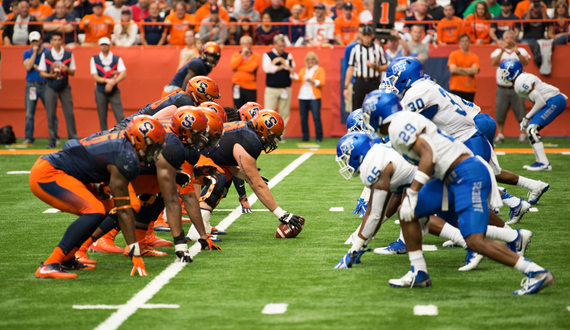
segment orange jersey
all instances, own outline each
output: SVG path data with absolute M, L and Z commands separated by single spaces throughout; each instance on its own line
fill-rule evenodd
M 292 10 L 293 6 L 297 4 L 301 5 L 304 9 L 304 10 L 300 16 L 300 19 L 305 20 L 307 20 L 313 17 L 313 13 L 314 5 L 312 0 L 287 0 L 285 4 L 286 7 L 290 10 Z
M 186 31 L 190 28 L 192 28 L 196 21 L 195 16 L 190 14 L 186 13 L 183 19 L 179 19 L 175 12 L 173 12 L 165 18 L 165 22 L 169 21 L 171 25 L 168 27 L 169 35 L 168 43 L 174 45 L 186 45 L 184 39 L 184 35 Z
M 437 41 L 450 44 L 457 44 L 459 41 L 459 36 L 464 33 L 464 24 L 463 20 L 458 17 L 454 16 L 451 21 L 446 18 L 444 18 L 439 21 L 437 25 Z
M 102 15 L 101 17 L 97 18 L 94 14 L 84 16 L 80 23 L 80 27 L 85 33 L 85 42 L 98 43 L 99 39 L 103 37 L 111 38 L 111 34 L 113 30 L 114 22 L 112 17 L 106 15 Z M 86 21 L 90 21 L 88 25 L 85 24 Z
M 475 14 L 470 14 L 465 18 L 464 23 L 464 29 L 465 33 L 469 35 L 472 43 L 478 43 L 477 40 L 483 40 L 483 44 L 488 44 L 491 42 L 491 38 L 489 34 L 490 28 L 490 23 L 484 21 L 475 17 Z
M 53 9 L 48 5 L 41 4 L 36 8 L 34 8 L 30 6 L 29 10 L 29 14 L 39 20 L 44 20 L 49 16 L 53 14 Z
M 454 51 L 450 53 L 448 61 L 448 66 L 453 65 L 458 66 L 456 67 L 470 68 L 474 67 L 479 68 L 479 59 L 477 55 L 471 52 L 466 54 L 459 49 Z M 474 93 L 476 90 L 476 85 L 474 76 L 470 75 L 463 75 L 451 74 L 450 83 L 449 81 L 450 90 L 463 91 L 463 92 Z
M 260 14 L 261 15 L 265 9 L 271 5 L 271 0 L 255 0 L 254 4 L 253 6 L 254 10 L 258 11 Z
M 259 66 L 261 62 L 261 56 L 257 53 L 253 52 L 245 59 L 241 52 L 237 52 L 232 55 L 230 63 L 231 68 L 234 72 L 232 79 L 232 83 L 246 89 L 256 89 L 256 73 Z
M 344 13 L 338 16 L 335 20 L 335 34 L 340 35 L 342 40 L 344 44 L 348 44 L 356 39 L 356 34 L 357 28 L 360 23 L 359 17 L 353 16 L 350 20 L 346 20 Z
M 406 13 L 405 11 L 403 12 L 395 12 L 395 19 L 396 21 L 403 20 L 406 18 Z M 408 1 L 406 0 L 398 0 L 397 3 L 399 5 L 405 4 L 406 6 L 408 3 Z
M 514 15 L 519 16 L 517 17 L 521 18 L 529 11 L 530 5 L 530 1 L 528 0 L 519 1 L 514 11 Z M 546 5 L 543 5 L 545 12 L 547 9 Z

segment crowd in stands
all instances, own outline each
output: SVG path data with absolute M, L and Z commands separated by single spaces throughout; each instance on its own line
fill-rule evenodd
M 239 45 L 240 38 L 245 35 L 250 36 L 254 45 L 272 45 L 274 35 L 283 34 L 286 38 L 286 44 L 295 46 L 333 44 L 344 45 L 356 40 L 356 30 L 359 24 L 372 22 L 374 0 L 139 0 L 115 0 L 109 3 L 98 0 L 45 0 L 4 0 L 0 9 L 0 21 L 11 21 L 15 23 L 4 24 L 2 43 L 6 45 L 29 45 L 28 34 L 33 31 L 41 32 L 47 44 L 52 32 L 62 32 L 65 46 L 70 47 L 78 44 L 95 45 L 101 37 L 107 37 L 117 46 L 146 45 L 175 45 L 186 46 L 195 50 L 200 48 L 188 43 L 189 39 L 198 44 L 213 40 L 222 45 Z M 547 0 L 454 0 L 442 7 L 436 0 L 397 0 L 396 20 L 404 22 L 404 28 L 400 31 L 408 42 L 413 40 L 411 27 L 418 24 L 421 28 L 421 42 L 425 44 L 459 44 L 459 35 L 468 34 L 473 44 L 499 43 L 503 31 L 514 30 L 518 41 L 529 44 L 531 48 L 536 47 L 536 40 L 551 39 L 557 44 L 566 44 L 568 40 L 568 2 Z M 523 22 L 532 19 L 550 19 L 542 22 Z M 187 36 L 186 31 L 193 31 L 195 35 Z M 31 22 L 45 22 L 39 25 Z

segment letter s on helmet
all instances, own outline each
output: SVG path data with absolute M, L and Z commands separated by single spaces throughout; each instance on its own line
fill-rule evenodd
M 251 120 L 251 122 L 261 141 L 265 152 L 269 153 L 277 148 L 276 140 L 281 140 L 281 135 L 283 134 L 284 126 L 284 121 L 278 112 L 264 109 L 259 111 Z
M 125 130 L 126 136 L 134 147 L 139 158 L 147 165 L 152 163 L 162 150 L 164 145 L 166 133 L 164 128 L 160 121 L 148 115 L 140 115 L 133 118 L 128 124 Z
M 220 98 L 219 88 L 216 82 L 212 79 L 208 77 L 204 76 L 195 76 L 189 80 L 185 91 L 192 99 L 195 103 L 195 106 L 199 106 L 201 103 L 210 101 L 210 102 Z

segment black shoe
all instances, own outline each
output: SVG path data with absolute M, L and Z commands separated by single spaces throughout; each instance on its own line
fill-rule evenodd
M 56 148 L 55 144 L 54 144 L 50 142 L 45 148 L 46 149 L 54 149 Z

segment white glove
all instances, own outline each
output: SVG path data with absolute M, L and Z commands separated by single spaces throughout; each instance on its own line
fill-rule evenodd
M 176 244 L 175 249 L 175 253 L 177 258 L 175 262 L 188 263 L 194 262 L 188 250 L 187 244 Z
M 415 214 L 415 208 L 417 204 L 418 192 L 411 189 L 412 188 L 406 188 L 406 196 L 402 202 L 400 210 L 399 218 L 404 221 L 409 222 L 414 218 Z
M 528 126 L 529 122 L 529 120 L 526 116 L 524 117 L 523 118 L 523 119 L 520 124 L 520 129 L 521 131 L 525 131 Z

